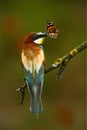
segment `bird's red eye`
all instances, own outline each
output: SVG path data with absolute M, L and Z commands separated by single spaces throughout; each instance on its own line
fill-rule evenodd
M 58 32 L 58 31 L 54 25 L 53 22 L 49 22 L 49 20 L 46 25 L 46 29 L 48 33 L 48 36 L 52 38 L 57 38 Z

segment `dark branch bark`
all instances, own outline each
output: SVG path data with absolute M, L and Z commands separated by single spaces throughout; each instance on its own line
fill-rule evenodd
M 58 68 L 59 69 L 57 75 L 57 79 L 61 79 L 62 77 L 63 71 L 64 73 L 65 68 L 70 60 L 76 55 L 82 51 L 87 48 L 87 41 L 84 41 L 83 43 L 73 49 L 68 53 L 61 58 L 57 58 L 52 64 L 52 65 L 45 69 L 45 73 L 47 73 L 53 70 Z M 25 92 L 24 92 L 26 87 L 27 87 L 26 83 L 24 83 L 21 87 L 16 90 L 16 91 L 21 93 L 22 94 L 20 100 L 21 98 L 20 103 L 23 103 Z

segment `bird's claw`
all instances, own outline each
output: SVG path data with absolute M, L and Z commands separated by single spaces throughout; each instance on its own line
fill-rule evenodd
M 62 63 L 59 69 L 57 74 L 57 78 L 56 79 L 58 80 L 62 80 L 62 76 L 64 71 L 67 64 L 68 63 L 63 62 Z
M 20 104 L 22 104 L 24 100 L 25 94 L 25 88 L 27 87 L 25 82 L 21 87 L 16 89 L 16 92 L 19 92 L 21 94 L 20 99 L 19 105 Z

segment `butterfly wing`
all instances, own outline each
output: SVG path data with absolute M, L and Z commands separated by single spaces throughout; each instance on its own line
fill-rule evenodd
M 48 36 L 52 38 L 56 39 L 58 35 L 58 31 L 54 25 L 53 22 L 49 22 L 49 20 L 46 25 L 46 29 L 48 33 Z

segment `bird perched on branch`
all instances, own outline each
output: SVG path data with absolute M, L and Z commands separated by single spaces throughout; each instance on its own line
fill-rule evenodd
M 21 56 L 23 67 L 25 79 L 30 95 L 31 99 L 30 110 L 32 113 L 37 114 L 43 111 L 43 108 L 41 98 L 43 86 L 44 76 L 44 70 L 45 58 L 43 49 L 42 45 L 43 41 L 45 38 L 45 37 L 50 35 L 51 33 L 52 32 L 48 32 L 42 33 L 41 32 L 35 33 L 37 32 L 34 32 L 30 33 L 25 37 L 22 51 Z M 50 27 L 49 25 L 48 27 Z
M 44 77 L 44 63 L 45 59 L 44 52 L 42 46 L 43 41 L 44 39 L 47 35 L 47 33 L 40 33 L 42 32 L 37 33 L 33 32 L 34 33 L 29 33 L 25 38 L 23 47 L 21 56 L 22 60 L 22 63 L 24 68 L 24 72 L 25 78 L 29 92 L 30 92 L 31 100 L 30 110 L 31 112 L 36 114 L 40 112 L 42 112 L 43 109 L 41 99 L 42 90 Z

